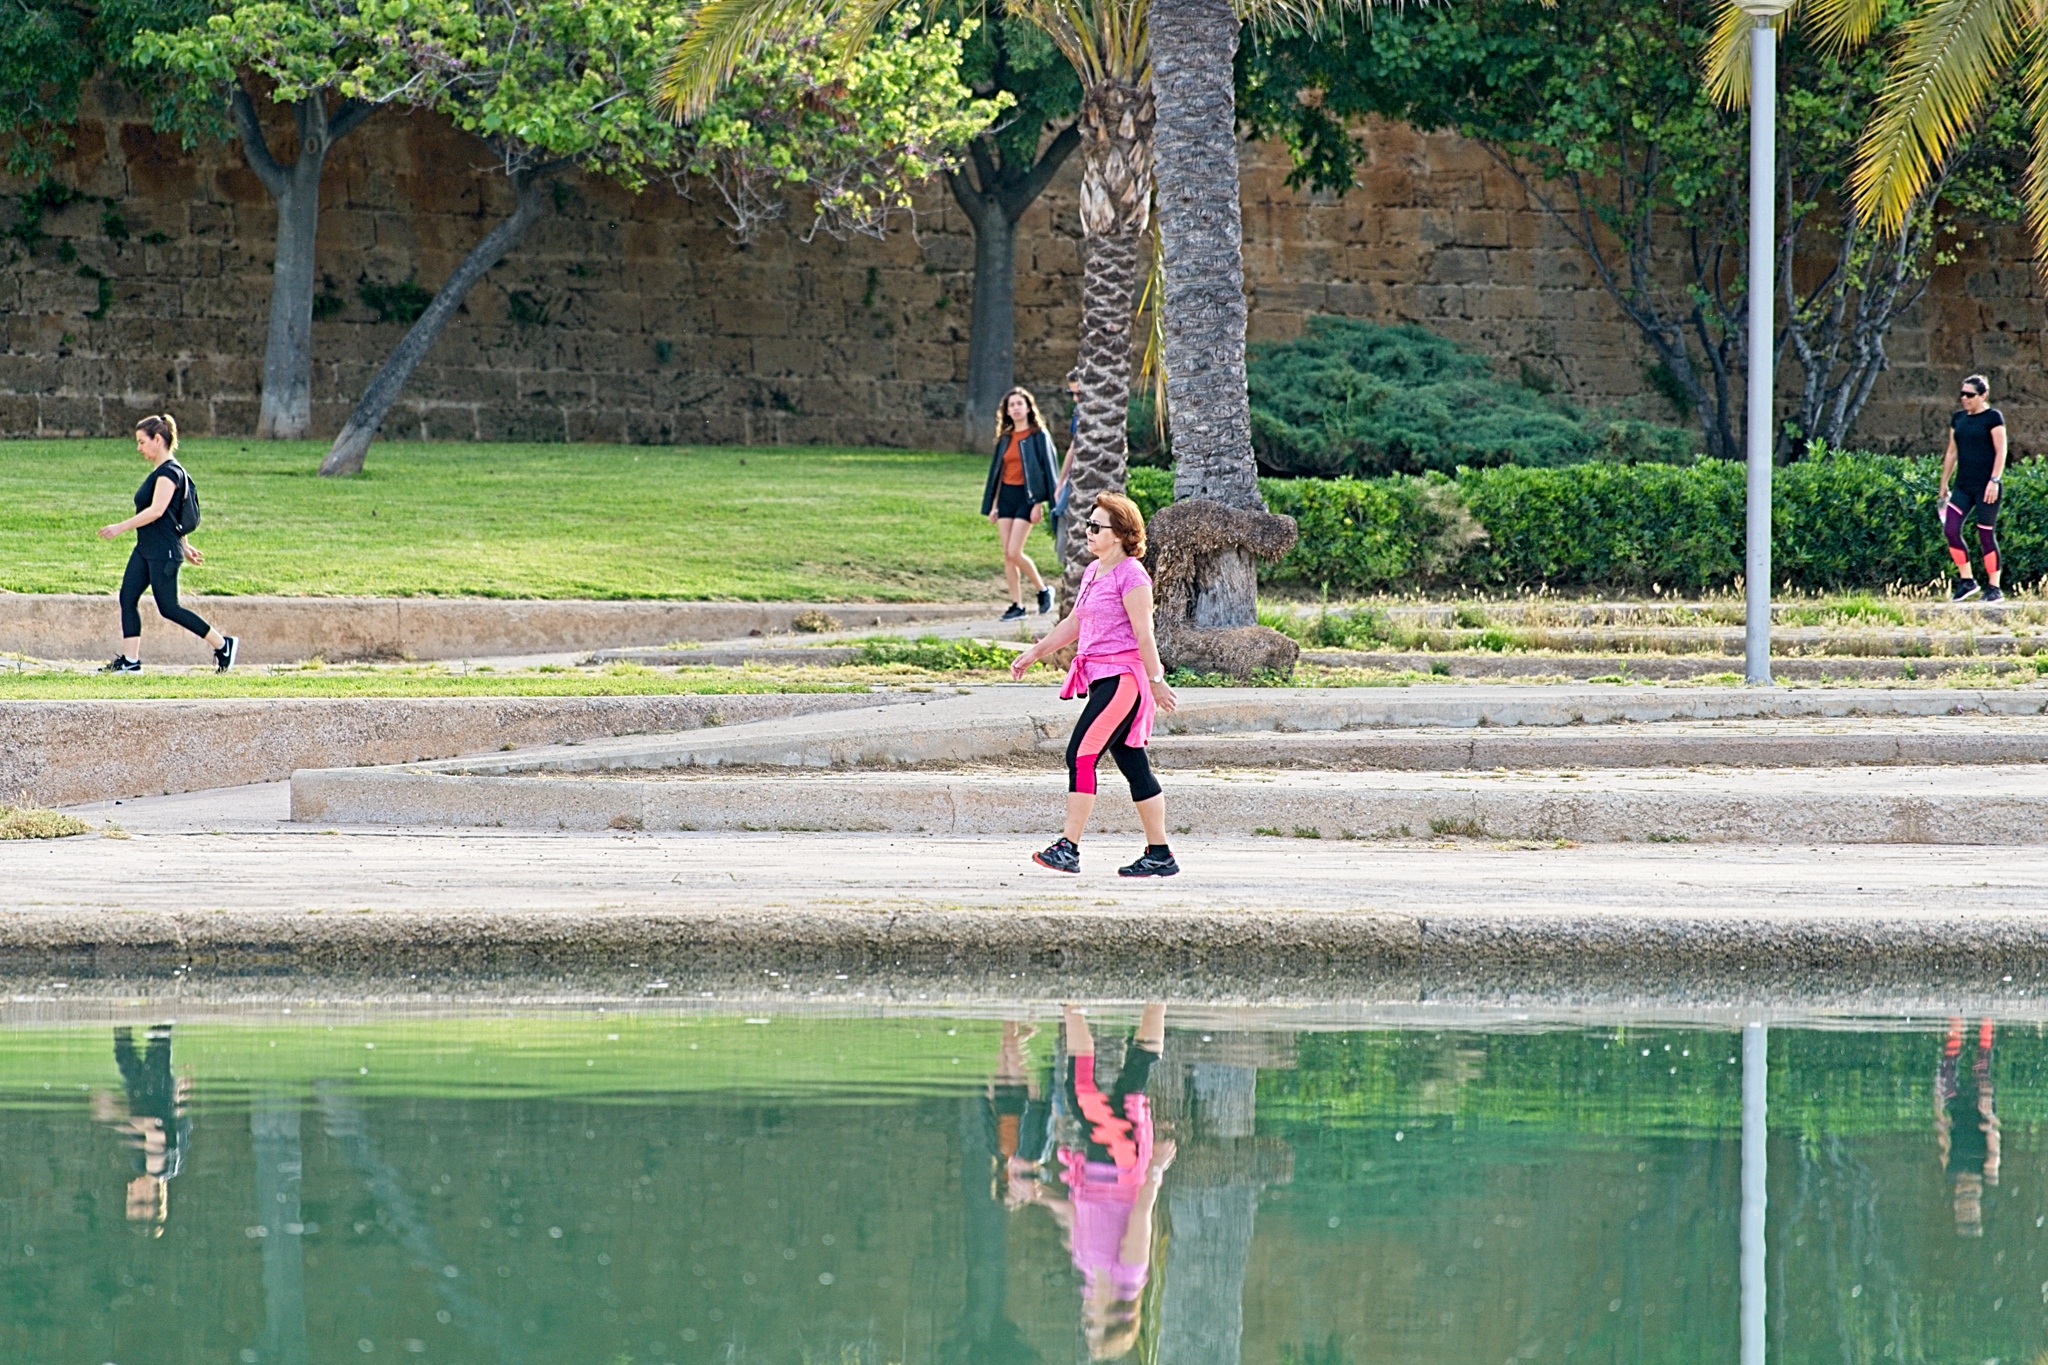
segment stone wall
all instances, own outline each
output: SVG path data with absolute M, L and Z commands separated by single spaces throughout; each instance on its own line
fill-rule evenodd
M 688 199 L 662 186 L 637 196 L 572 173 L 558 183 L 554 210 L 471 297 L 386 423 L 386 435 L 441 439 L 874 444 L 948 448 L 958 443 L 971 284 L 969 227 L 942 189 L 928 196 L 915 224 L 882 240 L 805 240 L 794 228 L 735 244 L 708 190 Z M 255 420 L 275 214 L 235 147 L 186 152 L 106 89 L 56 176 L 87 196 L 44 216 L 44 239 L 0 241 L 0 435 L 125 434 L 138 413 L 169 407 L 192 433 L 249 433 Z M 1416 322 L 1494 353 L 1507 373 L 1542 372 L 1579 400 L 1670 419 L 1642 377 L 1647 353 L 1572 245 L 1474 143 L 1390 126 L 1376 129 L 1361 185 L 1342 197 L 1288 189 L 1285 151 L 1265 144 L 1245 148 L 1244 207 L 1254 337 L 1286 338 L 1317 311 Z M 361 287 L 413 280 L 433 289 L 511 201 L 477 144 L 433 119 L 375 116 L 333 153 L 325 176 L 319 250 L 323 302 L 315 328 L 315 423 L 331 434 L 403 326 L 378 320 Z M 1957 376 L 1987 370 L 2023 450 L 2048 426 L 2048 384 L 2041 379 L 2042 295 L 2023 237 L 2002 231 L 1941 272 L 1918 312 L 1892 334 L 1892 361 L 1858 434 L 1871 445 L 1926 444 L 1942 430 Z M 1022 225 L 1018 274 L 1019 381 L 1055 392 L 1074 352 L 1080 270 L 1074 160 Z M 18 221 L 27 182 L 0 182 Z

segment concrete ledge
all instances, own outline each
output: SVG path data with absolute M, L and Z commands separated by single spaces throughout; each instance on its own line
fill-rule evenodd
M 1681 788 L 1666 774 L 1604 773 L 1601 781 L 1541 774 L 1494 779 L 1303 772 L 1283 777 L 1180 775 L 1168 786 L 1168 821 L 1176 832 L 1208 837 L 1244 837 L 1262 833 L 1338 838 L 1459 833 L 1510 839 L 1850 844 L 1869 843 L 2022 845 L 2048 843 L 2048 768 L 1884 770 L 1879 782 L 1810 772 L 1687 774 Z M 555 777 L 452 777 L 428 771 L 309 771 L 293 775 L 292 819 L 338 825 L 446 825 L 541 829 L 864 831 L 1032 835 L 1055 823 L 1063 788 L 1042 775 L 880 773 L 807 777 L 719 776 L 662 780 Z M 1138 829 L 1135 813 L 1108 778 L 1091 830 L 1130 833 Z
M 1159 720 L 1155 735 L 1328 731 L 1548 727 L 1660 722 L 1843 717 L 2038 716 L 2048 712 L 2048 691 L 2029 689 L 1834 689 L 1420 686 L 1379 688 L 1187 689 L 1176 712 Z M 725 729 L 715 735 L 655 736 L 592 744 L 573 750 L 469 758 L 429 765 L 428 771 L 472 777 L 521 773 L 764 765 L 818 767 L 966 762 L 1034 750 L 1040 743 L 1064 743 L 1079 708 L 1045 687 L 1003 685 L 966 690 L 966 695 L 920 697 L 915 707 Z
M 1232 768 L 1450 771 L 1480 769 L 1591 769 L 1715 765 L 1780 768 L 2048 762 L 2048 725 L 2024 731 L 1953 728 L 1933 732 L 1872 723 L 1867 728 L 1798 732 L 1779 727 L 1703 727 L 1669 723 L 1655 726 L 1571 727 L 1453 731 L 1356 731 L 1331 734 L 1173 735 L 1154 738 L 1149 755 L 1160 769 Z M 1046 751 L 1046 762 L 1057 765 L 1063 754 Z
M 1346 650 L 1304 650 L 1301 660 L 1326 667 L 1352 667 L 1416 672 L 1463 678 L 1564 677 L 1579 681 L 1618 677 L 1646 680 L 1679 680 L 1741 672 L 1739 656 L 1712 654 L 1550 654 L 1458 652 L 1406 652 Z M 2001 676 L 2017 672 L 2029 678 L 2038 674 L 2032 659 L 1962 656 L 1810 655 L 1772 658 L 1772 677 L 1781 682 L 1863 679 L 1931 678 L 1961 667 L 1981 668 Z
M 399 763 L 520 746 L 573 743 L 631 734 L 685 730 L 851 708 L 874 709 L 893 698 L 867 693 L 613 697 L 269 700 L 0 701 L 0 796 L 58 805 L 284 780 L 297 768 Z
M 1602 1017 L 1656 1017 L 1764 1003 L 1799 1015 L 1988 1012 L 2042 1018 L 2048 920 L 2039 917 L 1525 916 L 1307 911 L 1282 907 L 1263 915 L 1178 911 L 957 910 L 907 915 L 822 906 L 686 913 L 627 911 L 600 914 L 395 912 L 347 916 L 236 912 L 94 915 L 19 912 L 0 916 L 0 985 L 46 1010 L 63 1011 L 95 998 L 128 1004 L 174 994 L 182 1005 L 212 1000 L 518 1001 L 623 1000 L 667 1006 L 708 996 L 771 1002 L 780 1010 L 1008 1003 L 1036 997 L 1310 1006 L 1324 1014 L 1392 1006 L 1417 1019 L 1461 1010 L 1592 1009 Z
M 293 662 L 317 656 L 333 661 L 357 659 L 436 659 L 589 651 L 622 646 L 658 646 L 680 640 L 709 640 L 786 633 L 798 612 L 821 611 L 851 629 L 989 617 L 989 604 L 887 604 L 334 598 L 194 595 L 184 601 L 220 629 L 243 637 L 243 659 L 252 664 Z M 111 658 L 119 643 L 118 604 L 109 596 L 0 594 L 0 651 L 50 659 Z M 145 660 L 199 666 L 211 661 L 202 641 L 157 616 L 152 602 L 145 598 L 143 613 Z M 183 586 L 188 592 L 202 585 L 190 575 Z

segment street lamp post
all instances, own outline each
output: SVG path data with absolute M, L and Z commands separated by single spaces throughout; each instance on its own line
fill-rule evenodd
M 1776 42 L 1774 23 L 1793 0 L 1741 0 L 1741 9 L 1752 18 L 1751 48 L 1750 199 L 1748 291 L 1749 310 L 1746 421 L 1747 463 L 1745 677 L 1749 685 L 1770 685 L 1771 561 L 1775 253 L 1774 249 Z

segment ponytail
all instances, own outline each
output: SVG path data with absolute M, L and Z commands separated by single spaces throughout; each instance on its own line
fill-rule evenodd
M 169 413 L 147 416 L 137 423 L 136 432 L 164 441 L 168 454 L 177 454 L 179 441 L 176 420 Z

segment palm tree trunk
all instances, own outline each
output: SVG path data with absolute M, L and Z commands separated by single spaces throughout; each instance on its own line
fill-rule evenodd
M 1126 429 L 1131 377 L 1132 329 L 1141 241 L 1149 220 L 1152 179 L 1153 98 L 1148 88 L 1105 80 L 1085 90 L 1079 120 L 1083 166 L 1080 203 L 1085 252 L 1079 370 L 1078 425 L 1073 444 L 1072 500 L 1065 527 L 1066 597 L 1070 603 L 1089 560 L 1082 528 L 1100 492 L 1123 492 L 1126 482 Z
M 409 379 L 469 293 L 485 274 L 518 246 L 544 210 L 546 201 L 538 173 L 522 172 L 512 177 L 517 197 L 515 210 L 467 254 L 371 381 L 318 470 L 322 477 L 350 477 L 362 471 L 368 446 Z
M 1163 311 L 1168 419 L 1175 465 L 1176 515 L 1162 515 L 1154 572 L 1160 580 L 1159 640 L 1165 661 L 1245 673 L 1291 667 L 1298 650 L 1276 633 L 1257 627 L 1256 559 L 1284 552 L 1294 539 L 1293 521 L 1268 513 L 1259 491 L 1251 439 L 1245 365 L 1246 322 L 1233 75 L 1240 23 L 1230 0 L 1152 0 L 1150 40 L 1158 107 L 1157 165 L 1164 283 Z

